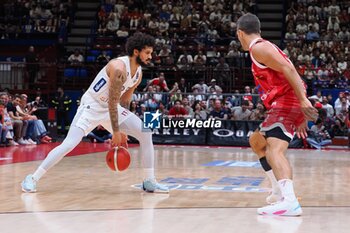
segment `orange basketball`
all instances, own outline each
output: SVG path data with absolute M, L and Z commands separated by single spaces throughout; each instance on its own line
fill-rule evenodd
M 109 168 L 114 171 L 121 171 L 125 170 L 129 167 L 131 159 L 130 154 L 126 148 L 122 147 L 115 147 L 108 151 L 107 155 L 106 156 L 106 162 Z

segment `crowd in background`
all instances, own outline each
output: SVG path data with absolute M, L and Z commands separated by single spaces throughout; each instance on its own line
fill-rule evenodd
M 304 1 L 292 2 L 285 19 L 286 31 L 284 39 L 285 45 L 284 51 L 290 58 L 298 69 L 299 72 L 309 84 L 309 87 L 313 85 L 318 88 L 348 88 L 350 76 L 350 5 L 348 1 L 315 1 Z
M 129 35 L 137 31 L 144 31 L 154 36 L 156 40 L 151 66 L 173 71 L 183 71 L 194 70 L 198 73 L 196 83 L 190 83 L 186 76 L 175 82 L 163 73 L 159 73 L 137 92 L 133 95 L 130 110 L 143 119 L 143 112 L 158 109 L 165 114 L 191 117 L 204 120 L 210 118 L 229 120 L 263 120 L 266 116 L 266 109 L 259 99 L 254 88 L 247 86 L 242 90 L 229 90 L 230 94 L 223 94 L 227 89 L 228 83 L 234 76 L 231 72 L 232 67 L 238 68 L 248 66 L 244 62 L 250 58 L 243 52 L 235 35 L 237 18 L 244 13 L 256 11 L 257 6 L 254 0 L 236 1 L 229 0 L 177 1 L 168 0 L 160 1 L 137 1 L 107 0 L 101 2 L 101 6 L 96 13 L 96 38 L 113 38 L 114 44 L 108 46 L 96 44 L 100 54 L 88 50 L 85 54 L 78 50 L 67 56 L 66 62 L 73 66 L 81 65 L 89 61 L 88 57 L 94 54 L 93 62 L 104 65 L 113 57 L 123 55 L 122 49 L 117 55 L 111 50 L 112 46 L 123 44 Z M 348 92 L 341 92 L 335 101 L 331 95 L 322 96 L 322 92 L 312 95 L 323 88 L 349 89 L 350 67 L 349 61 L 350 37 L 350 6 L 348 1 L 299 0 L 290 2 L 284 23 L 283 50 L 292 60 L 301 76 L 308 84 L 308 93 L 315 107 L 319 109 L 320 117 L 312 129 L 316 133 L 324 132 L 322 137 L 330 138 L 336 135 L 345 135 L 349 126 L 349 113 L 350 97 Z M 60 32 L 63 24 L 65 33 L 75 7 L 73 1 L 9 1 L 1 8 L 4 12 L 0 22 L 0 34 L 2 38 L 8 38 L 16 32 Z M 40 142 L 46 136 L 44 130 L 38 131 L 40 123 L 30 123 L 31 127 L 25 126 L 29 121 L 40 122 L 40 119 L 28 118 L 17 110 L 21 105 L 22 112 L 31 115 L 36 114 L 22 95 L 12 97 L 8 95 L 9 101 L 2 95 L 3 116 L 2 121 L 2 133 L 10 144 L 20 144 Z M 215 76 L 206 81 L 200 71 L 209 67 L 215 69 Z M 15 114 L 8 114 L 16 108 Z M 20 23 L 12 23 L 20 18 Z M 15 126 L 21 122 L 23 127 Z M 0 140 L 4 143 L 4 137 Z
M 36 1 L 28 0 L 23 0 L 13 1 L 9 0 L 0 6 L 0 39 L 10 39 L 21 38 L 21 35 L 33 33 L 58 33 L 60 38 L 65 38 L 66 36 L 69 24 L 72 19 L 75 8 L 75 3 L 71 0 L 50 0 L 44 1 L 34 0 Z

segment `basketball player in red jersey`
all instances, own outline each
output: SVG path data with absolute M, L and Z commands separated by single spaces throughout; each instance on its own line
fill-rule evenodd
M 244 50 L 249 51 L 252 62 L 252 70 L 257 87 L 261 98 L 264 104 L 269 111 L 265 120 L 261 125 L 259 131 L 254 133 L 253 138 L 259 140 L 251 143 L 252 149 L 260 156 L 260 161 L 272 184 L 273 190 L 272 194 L 267 198 L 267 202 L 277 201 L 276 203 L 257 209 L 258 214 L 267 215 L 276 215 L 297 216 L 302 214 L 302 210 L 294 192 L 291 167 L 285 156 L 289 143 L 292 139 L 295 132 L 297 132 L 298 137 L 306 138 L 307 120 L 316 120 L 318 115 L 316 110 L 307 98 L 306 94 L 305 85 L 298 74 L 293 64 L 283 52 L 274 44 L 261 38 L 260 32 L 260 22 L 257 16 L 249 13 L 240 17 L 237 22 L 237 36 Z M 260 145 L 264 142 L 263 146 Z

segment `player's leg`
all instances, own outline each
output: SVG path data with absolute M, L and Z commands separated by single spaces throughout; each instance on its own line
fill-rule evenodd
M 278 183 L 270 165 L 269 164 L 266 158 L 266 147 L 267 143 L 266 139 L 262 133 L 258 130 L 257 130 L 250 136 L 249 141 L 250 144 L 252 149 L 258 157 L 262 167 L 271 184 L 272 188 L 270 195 L 266 197 L 266 203 L 271 204 L 281 200 L 282 197 L 281 194 Z
M 91 114 L 85 106 L 80 106 L 78 111 L 73 120 L 72 126 L 70 128 L 67 136 L 61 144 L 49 152 L 48 156 L 45 159 L 33 174 L 28 174 L 22 183 L 22 190 L 25 192 L 36 192 L 36 184 L 47 171 L 56 164 L 67 154 L 75 148 L 81 141 L 84 136 L 99 124 L 93 120 L 88 120 L 88 118 L 92 119 Z
M 156 182 L 154 171 L 154 148 L 152 138 L 152 134 L 151 130 L 142 128 L 143 123 L 141 119 L 132 113 L 128 112 L 128 115 L 126 119 L 122 121 L 119 128 L 123 132 L 135 138 L 139 141 L 140 145 L 140 150 L 143 161 L 144 173 L 144 178 L 143 187 L 145 191 L 152 192 L 169 192 L 168 188 Z M 112 132 L 111 125 L 109 121 L 102 124 L 104 128 L 111 132 Z M 121 120 L 122 115 L 120 115 L 119 120 Z
M 267 140 L 266 152 L 266 156 L 267 160 L 271 167 L 278 181 L 279 186 L 282 194 L 283 200 L 273 205 L 271 205 L 258 209 L 258 214 L 276 215 L 280 215 L 297 216 L 301 214 L 302 210 L 298 201 L 295 195 L 294 190 L 292 178 L 292 170 L 290 165 L 285 155 L 288 148 L 289 142 L 292 139 L 285 135 L 283 131 L 280 127 L 276 127 L 266 132 Z

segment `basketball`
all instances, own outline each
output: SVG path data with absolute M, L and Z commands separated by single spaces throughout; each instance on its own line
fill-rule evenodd
M 130 154 L 126 148 L 122 147 L 115 147 L 108 151 L 108 152 L 106 156 L 106 162 L 109 168 L 114 171 L 123 171 L 127 169 L 129 167 L 131 159 Z

